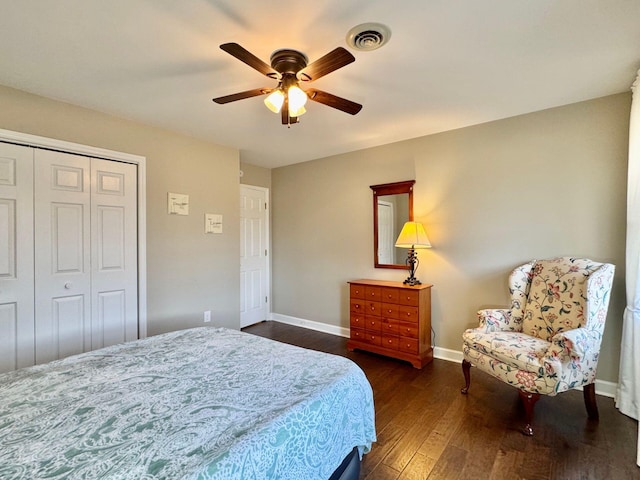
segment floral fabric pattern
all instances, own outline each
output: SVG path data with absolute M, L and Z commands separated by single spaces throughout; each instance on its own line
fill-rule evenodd
M 482 310 L 478 312 L 480 328 L 466 330 L 463 335 L 463 357 L 478 368 L 515 387 L 528 392 L 551 395 L 594 382 L 614 271 L 614 265 L 598 263 L 586 259 L 562 258 L 532 262 L 516 269 L 511 275 L 509 284 L 512 297 L 512 307 L 510 311 L 502 309 Z M 522 318 L 517 318 L 522 305 Z
M 581 327 L 585 324 L 584 309 L 586 301 L 586 280 L 600 265 L 589 260 L 569 258 L 559 258 L 536 262 L 532 274 L 530 290 L 526 303 L 523 324 L 523 331 L 528 334 L 543 338 L 549 341 L 556 333 Z

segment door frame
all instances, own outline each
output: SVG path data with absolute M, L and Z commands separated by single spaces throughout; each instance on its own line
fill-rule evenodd
M 265 244 L 267 252 L 265 279 L 265 284 L 267 300 L 266 313 L 265 319 L 270 319 L 272 311 L 271 305 L 271 261 L 272 257 L 271 253 L 270 220 L 271 216 L 270 205 L 270 188 L 241 183 L 240 188 L 239 195 L 241 195 L 241 189 L 244 187 L 263 191 L 265 194 L 266 209 L 265 207 L 265 235 L 266 237 Z
M 395 258 L 394 241 L 395 224 L 394 203 L 378 199 L 377 205 L 378 205 L 378 255 L 378 263 L 383 264 L 396 264 Z M 391 235 L 388 236 L 387 240 L 389 240 L 388 245 L 388 251 L 384 252 L 390 256 L 390 261 L 381 262 L 379 255 L 382 241 L 380 233 L 383 229 L 381 220 L 380 209 L 380 205 L 389 208 L 389 215 L 390 221 L 387 226 Z
M 139 338 L 147 338 L 147 301 L 146 254 L 146 157 L 142 156 L 64 141 L 40 136 L 0 129 L 0 141 L 26 146 L 82 155 L 85 156 L 129 163 L 137 166 L 137 217 L 138 239 L 137 249 L 138 263 L 138 332 Z

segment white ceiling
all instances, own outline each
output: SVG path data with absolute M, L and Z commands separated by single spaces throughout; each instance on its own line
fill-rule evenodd
M 239 149 L 242 161 L 260 166 L 276 167 L 416 137 L 629 90 L 640 63 L 640 0 L 277 0 L 2 0 L 0 15 L 0 84 L 168 129 Z M 288 128 L 255 97 L 224 105 L 213 104 L 211 98 L 277 84 L 218 48 L 221 43 L 236 42 L 267 62 L 275 49 L 292 48 L 304 52 L 311 62 L 338 46 L 346 47 L 345 36 L 350 28 L 365 21 L 383 23 L 393 31 L 388 45 L 370 52 L 352 51 L 357 61 L 309 85 L 365 105 L 356 117 L 311 101 L 300 124 Z

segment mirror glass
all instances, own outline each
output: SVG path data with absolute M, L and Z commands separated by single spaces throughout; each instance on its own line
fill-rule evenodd
M 407 269 L 405 262 L 407 253 L 406 249 L 396 248 L 395 242 L 405 222 L 413 219 L 413 185 L 416 181 L 409 181 L 370 186 L 373 192 L 374 238 L 374 267 L 379 268 L 386 268 Z

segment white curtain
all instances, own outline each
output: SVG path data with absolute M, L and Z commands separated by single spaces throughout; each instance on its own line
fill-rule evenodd
M 616 396 L 616 406 L 623 413 L 637 420 L 640 419 L 640 267 L 640 69 L 632 87 L 632 102 L 630 120 L 627 199 L 626 271 L 626 297 L 627 305 L 624 313 L 618 390 Z M 640 430 L 639 428 L 637 458 L 636 462 L 640 467 Z

